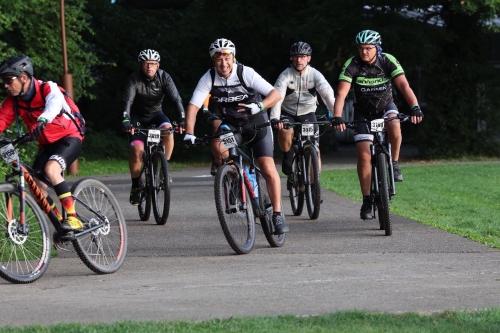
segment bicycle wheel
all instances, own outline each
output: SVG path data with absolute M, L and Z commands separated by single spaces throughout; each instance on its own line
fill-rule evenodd
M 140 181 L 142 190 L 140 200 L 138 207 L 139 216 L 141 221 L 148 221 L 150 217 L 151 207 L 151 186 L 149 185 L 150 181 L 148 178 L 148 173 L 147 164 L 144 160 L 147 158 L 146 153 L 144 153 L 140 175 Z
M 156 151 L 153 156 L 153 174 L 152 181 L 153 185 L 151 189 L 153 210 L 154 216 L 157 224 L 162 225 L 166 224 L 169 215 L 170 201 L 170 177 L 168 167 L 168 162 L 163 152 L 164 151 Z
M 25 200 L 25 222 L 29 231 L 25 236 L 16 230 L 19 225 L 20 209 L 20 195 L 16 187 L 11 184 L 0 184 L 0 276 L 6 280 L 13 283 L 20 284 L 30 283 L 35 281 L 41 277 L 47 269 L 51 256 L 51 246 L 52 242 L 49 229 L 45 215 L 36 202 L 30 195 L 26 193 Z
M 91 232 L 81 235 L 76 234 L 76 239 L 72 241 L 78 255 L 88 268 L 99 274 L 108 274 L 117 271 L 122 265 L 126 255 L 128 242 L 126 225 L 124 217 L 117 200 L 109 189 L 102 183 L 96 179 L 88 178 L 77 181 L 72 187 L 71 191 L 75 200 L 75 207 L 78 217 L 82 222 L 86 228 L 98 225 L 104 222 L 104 226 Z
M 280 247 L 284 245 L 285 239 L 285 233 L 278 235 L 274 235 L 274 227 L 272 223 L 273 206 L 272 206 L 271 202 L 264 177 L 262 176 L 260 172 L 256 172 L 257 179 L 259 192 L 259 202 L 261 207 L 265 212 L 264 216 L 259 217 L 262 228 L 265 236 L 269 244 L 273 247 Z M 283 217 L 284 215 L 283 211 L 282 213 Z
M 308 214 L 311 219 L 316 219 L 319 217 L 321 201 L 320 173 L 319 168 L 318 155 L 315 147 L 311 145 L 307 145 L 304 149 L 304 154 L 306 165 L 306 169 L 304 173 L 307 179 L 305 187 L 305 199 L 307 206 Z
M 379 153 L 377 156 L 377 171 L 379 190 L 380 194 L 376 201 L 378 212 L 379 222 L 380 226 L 384 226 L 385 233 L 386 237 L 392 235 L 392 227 L 390 210 L 389 189 L 388 184 L 388 180 L 387 159 L 385 154 Z
M 289 192 L 289 196 L 292 210 L 292 213 L 296 216 L 300 216 L 302 213 L 304 205 L 304 189 L 301 172 L 301 165 L 300 154 L 296 153 L 294 157 L 292 165 L 292 175 L 288 176 L 287 183 L 287 188 Z
M 224 165 L 218 169 L 214 184 L 215 200 L 217 212 L 222 229 L 227 241 L 235 252 L 239 254 L 245 254 L 250 252 L 253 248 L 255 237 L 255 224 L 253 211 L 248 191 L 244 188 L 246 199 L 246 210 L 242 198 L 243 193 L 240 184 L 240 177 L 238 172 L 233 165 Z

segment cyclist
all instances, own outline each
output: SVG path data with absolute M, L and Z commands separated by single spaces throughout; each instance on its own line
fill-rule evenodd
M 173 104 L 179 119 L 179 132 L 182 133 L 184 126 L 185 112 L 182 104 L 182 100 L 170 75 L 160 68 L 160 55 L 156 50 L 146 49 L 139 53 L 138 58 L 140 69 L 132 73 L 128 78 L 122 99 L 123 103 L 123 111 L 122 130 L 129 133 L 130 151 L 129 166 L 132 182 L 130 194 L 130 203 L 135 206 L 139 205 L 140 197 L 140 172 L 146 136 L 134 133 L 134 128 L 146 129 L 153 125 L 159 128 L 172 128 L 172 123 L 162 110 L 162 103 L 165 96 L 169 98 Z M 170 160 L 174 145 L 173 133 L 163 135 L 162 142 L 167 160 Z
M 225 123 L 231 126 L 241 126 L 268 121 L 268 116 L 265 110 L 275 104 L 280 98 L 279 92 L 251 68 L 236 63 L 235 56 L 236 51 L 233 43 L 229 40 L 221 38 L 210 44 L 209 53 L 214 65 L 213 69 L 207 71 L 199 81 L 187 108 L 186 127 L 186 134 L 183 140 L 187 143 L 194 143 L 196 138 L 193 134 L 197 113 L 208 94 L 212 95 L 217 112 Z M 267 183 L 267 187 L 274 210 L 272 220 L 275 226 L 276 235 L 290 231 L 281 213 L 281 185 L 279 175 L 274 164 L 273 151 L 273 140 L 271 128 L 266 127 L 258 131 L 252 131 L 245 133 L 245 138 L 254 138 L 250 144 L 252 150 Z M 222 164 L 222 158 L 228 155 L 217 141 L 213 147 L 218 163 Z M 261 95 L 266 97 L 262 100 Z M 219 126 L 218 132 L 222 131 Z
M 15 120 L 20 134 L 19 116 L 23 121 L 29 130 L 31 138 L 38 141 L 39 149 L 32 165 L 34 169 L 43 170 L 45 176 L 54 187 L 55 192 L 61 202 L 62 207 L 67 214 L 67 218 L 62 222 L 62 217 L 53 200 L 48 194 L 47 185 L 35 178 L 36 183 L 62 223 L 62 229 L 67 232 L 77 232 L 82 230 L 83 225 L 76 215 L 74 203 L 70 189 L 63 176 L 62 172 L 77 159 L 82 150 L 83 135 L 72 118 L 71 110 L 62 93 L 56 83 L 49 81 L 45 84 L 33 76 L 34 72 L 32 63 L 28 55 L 20 54 L 5 59 L 0 65 L 0 76 L 8 94 L 0 109 L 0 133 L 6 130 Z
M 315 113 L 318 105 L 317 92 L 319 93 L 322 99 L 326 104 L 328 110 L 333 110 L 333 107 L 335 99 L 333 89 L 320 72 L 308 64 L 311 60 L 312 50 L 311 46 L 307 43 L 303 42 L 296 42 L 291 46 L 290 53 L 292 65 L 280 74 L 274 86 L 280 93 L 282 99 L 272 107 L 270 116 L 275 128 L 278 128 L 278 143 L 283 153 L 282 170 L 285 175 L 292 175 L 292 164 L 294 152 L 292 149 L 293 129 L 287 129 L 283 128 L 283 122 L 295 121 L 300 122 L 316 122 L 316 117 Z M 319 148 L 319 127 L 315 125 L 314 141 L 313 142 L 317 149 L 320 169 L 321 169 L 321 164 Z
M 331 122 L 335 129 L 341 131 L 345 130 L 345 125 L 341 117 L 347 93 L 353 84 L 355 97 L 354 110 L 354 120 L 364 120 L 368 121 L 386 116 L 395 117 L 398 113 L 393 97 L 391 80 L 401 92 L 407 102 L 411 107 L 411 121 L 416 124 L 422 122 L 423 114 L 419 107 L 417 99 L 406 78 L 403 69 L 397 60 L 391 54 L 382 53 L 380 33 L 372 30 L 364 30 L 356 35 L 356 42 L 359 54 L 347 60 L 339 76 L 339 82 L 337 90 L 337 96 L 334 107 L 334 116 Z M 373 137 L 370 133 L 367 124 L 359 123 L 354 132 L 354 137 L 358 153 L 357 169 L 363 200 L 360 215 L 363 220 L 372 219 L 370 194 L 371 178 L 371 159 L 370 146 L 373 141 Z M 399 119 L 386 123 L 393 161 L 394 179 L 399 182 L 404 181 L 398 162 L 400 147 L 402 138 Z

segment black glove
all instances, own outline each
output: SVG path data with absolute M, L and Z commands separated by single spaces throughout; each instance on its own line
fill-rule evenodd
M 122 122 L 122 130 L 126 132 L 127 132 L 131 131 L 133 127 L 131 123 L 129 118 L 124 118 Z
M 184 131 L 185 127 L 185 118 L 180 118 L 182 119 L 179 119 L 178 127 L 183 129 Z
M 208 120 L 212 120 L 211 119 L 213 116 L 212 112 L 209 111 L 209 109 L 203 109 L 203 114 Z
M 332 127 L 333 126 L 339 126 L 345 123 L 344 122 L 342 118 L 343 117 L 334 116 L 330 123 Z
M 415 105 L 411 107 L 411 116 L 414 117 L 424 117 L 424 115 L 419 106 L 417 105 Z
M 271 124 L 273 127 L 279 124 L 280 122 L 278 119 L 274 118 L 270 120 Z
M 30 135 L 33 140 L 37 140 L 40 136 L 42 132 L 45 128 L 47 123 L 47 120 L 44 118 L 38 118 L 37 122 L 33 128 Z

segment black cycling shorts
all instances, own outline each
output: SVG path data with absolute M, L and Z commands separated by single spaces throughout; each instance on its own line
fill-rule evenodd
M 78 158 L 81 153 L 82 149 L 82 143 L 79 138 L 71 137 L 66 137 L 68 138 L 63 138 L 49 145 L 44 147 L 39 150 L 32 165 L 33 169 L 38 170 L 44 170 L 46 163 L 50 160 L 54 160 L 60 164 L 62 170 L 66 170 L 66 168 L 70 165 Z
M 287 118 L 289 122 L 316 122 L 317 120 L 316 115 L 314 112 L 303 115 L 297 116 L 295 116 L 285 112 L 282 112 L 280 119 L 282 121 Z M 316 148 L 319 148 L 319 125 L 315 124 L 314 127 L 314 135 L 310 140 Z M 300 129 L 300 127 L 294 127 L 294 132 L 296 136 L 297 134 Z
M 240 145 L 248 143 L 248 147 L 252 149 L 254 158 L 256 159 L 260 157 L 269 157 L 274 158 L 274 143 L 272 129 L 268 126 L 257 130 L 248 131 L 242 134 L 235 134 L 236 142 Z M 244 128 L 251 126 L 253 124 L 258 124 L 269 121 L 267 112 L 262 112 L 251 119 L 248 124 L 241 126 Z M 221 134 L 223 131 L 222 126 L 227 125 L 233 130 L 235 130 L 237 126 L 223 122 L 216 131 L 216 134 Z
M 369 121 L 382 118 L 390 114 L 399 114 L 398 109 L 394 103 L 389 103 L 383 111 L 384 112 L 376 114 L 374 113 L 366 113 L 355 109 L 353 119 L 355 121 Z M 354 130 L 354 142 L 373 142 L 373 135 L 370 131 L 369 124 L 367 123 L 359 123 L 355 124 L 356 128 Z
M 131 122 L 132 126 L 141 129 L 148 129 L 152 127 L 156 128 L 160 128 L 160 126 L 168 124 L 172 125 L 169 119 L 163 112 L 159 112 L 147 117 L 142 117 L 134 115 L 131 116 Z M 129 142 L 131 143 L 134 141 L 142 141 L 144 145 L 146 141 L 146 135 L 142 134 L 132 134 L 134 135 L 129 134 Z

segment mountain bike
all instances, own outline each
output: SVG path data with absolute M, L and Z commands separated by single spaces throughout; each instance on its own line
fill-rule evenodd
M 222 161 L 222 165 L 218 168 L 214 183 L 215 200 L 218 217 L 225 237 L 232 249 L 238 254 L 247 254 L 253 249 L 255 238 L 255 219 L 258 218 L 268 243 L 273 247 L 280 247 L 284 245 L 285 239 L 285 233 L 276 235 L 272 221 L 273 208 L 269 195 L 266 182 L 259 167 L 255 163 L 252 150 L 247 155 L 236 141 L 234 134 L 255 130 L 256 131 L 270 125 L 270 121 L 265 123 L 248 125 L 231 130 L 228 126 L 225 127 L 223 133 L 197 138 L 195 144 L 204 144 L 209 142 L 213 139 L 220 138 L 221 144 L 229 151 L 229 156 Z M 286 217 L 282 208 L 282 217 Z
M 376 212 L 378 209 L 379 230 L 384 230 L 386 236 L 392 235 L 392 226 L 390 208 L 390 202 L 392 198 L 396 193 L 392 160 L 391 145 L 387 140 L 387 133 L 385 127 L 385 123 L 398 119 L 402 122 L 409 120 L 409 116 L 400 113 L 395 117 L 386 117 L 370 121 L 356 120 L 346 123 L 346 128 L 354 129 L 356 123 L 365 123 L 369 125 L 369 128 L 374 137 L 373 143 L 370 147 L 371 153 L 371 188 L 372 210 L 372 219 L 376 219 Z
M 293 214 L 299 217 L 302 213 L 305 201 L 307 206 L 308 216 L 313 220 L 319 217 L 321 201 L 320 172 L 319 159 L 318 152 L 313 142 L 315 131 L 315 125 L 328 125 L 330 121 L 317 121 L 313 122 L 283 122 L 284 128 L 294 128 L 294 142 L 291 147 L 295 152 L 292 164 L 292 173 L 287 180 L 287 187 Z
M 66 233 L 61 227 L 62 223 L 57 217 L 34 180 L 35 178 L 40 180 L 53 190 L 53 186 L 44 176 L 42 171 L 34 170 L 22 162 L 16 147 L 32 140 L 26 135 L 13 140 L 0 136 L 0 152 L 5 163 L 11 167 L 13 172 L 6 174 L 6 183 L 0 183 L 0 222 L 0 249 L 0 277 L 12 283 L 31 283 L 40 278 L 46 270 L 52 255 L 52 243 L 59 250 L 71 242 L 81 260 L 90 269 L 99 274 L 108 274 L 117 271 L 123 263 L 127 252 L 127 230 L 124 217 L 118 202 L 110 190 L 98 180 L 90 178 L 81 179 L 72 186 L 71 191 L 74 200 L 77 217 L 84 225 L 83 231 Z M 56 230 L 51 239 L 49 225 L 45 217 L 46 215 Z M 67 214 L 62 209 L 63 221 Z M 31 194 L 26 191 L 26 184 Z
M 167 135 L 176 131 L 174 127 L 166 128 L 140 129 L 136 128 L 135 132 L 146 136 L 146 144 L 142 159 L 142 164 L 140 174 L 141 193 L 138 208 L 139 216 L 142 221 L 149 221 L 151 210 L 152 207 L 156 223 L 159 225 L 165 225 L 169 216 L 170 202 L 171 177 L 169 173 L 168 161 L 165 155 L 165 149 L 161 142 L 161 136 Z

